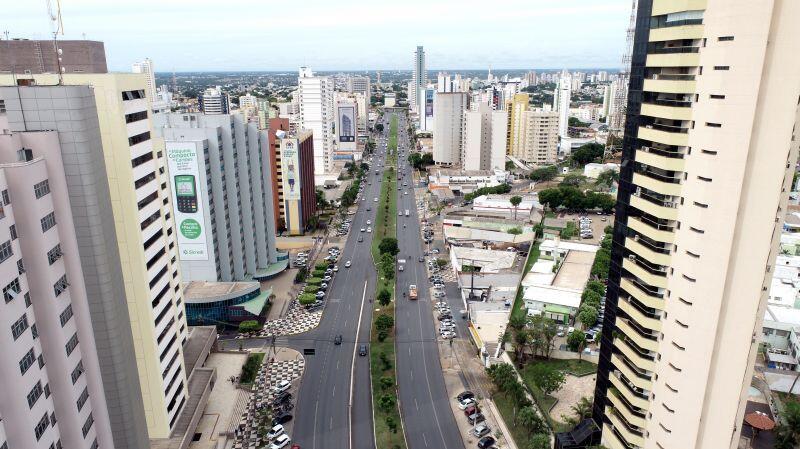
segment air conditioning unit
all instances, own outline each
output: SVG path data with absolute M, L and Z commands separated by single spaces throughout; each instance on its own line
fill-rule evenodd
M 629 256 L 628 254 L 628 259 L 632 261 L 635 261 L 636 259 L 636 255 L 632 254 L 630 254 Z

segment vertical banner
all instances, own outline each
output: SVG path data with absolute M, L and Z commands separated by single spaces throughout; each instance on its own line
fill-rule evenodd
M 355 126 L 355 106 L 338 106 L 339 125 L 339 142 L 355 142 L 356 131 Z
M 199 187 L 198 150 L 197 142 L 166 142 L 166 149 L 176 223 L 180 260 L 208 260 L 207 246 L 203 205 L 201 188 Z

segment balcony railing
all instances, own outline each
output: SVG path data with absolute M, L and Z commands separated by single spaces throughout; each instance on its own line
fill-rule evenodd
M 667 132 L 688 134 L 689 128 L 686 128 L 679 126 L 670 125 L 655 123 L 651 124 L 645 125 L 643 126 L 648 129 L 653 129 Z
M 689 74 L 653 74 L 648 79 L 655 80 L 680 81 L 691 81 L 695 80 L 695 75 Z
M 648 401 L 650 392 L 644 389 L 638 387 L 633 384 L 622 372 L 618 370 L 613 370 L 615 371 L 611 374 L 616 376 L 629 390 L 630 392 L 638 398 Z M 646 413 L 641 409 L 631 404 L 627 399 L 623 397 L 623 401 L 627 403 L 630 407 L 633 413 L 640 416 L 644 418 Z
M 652 219 L 645 215 L 640 215 L 638 216 L 634 216 L 632 217 L 638 219 L 641 221 L 659 231 L 674 232 L 675 227 L 671 225 L 659 223 L 658 221 Z
M 674 107 L 692 107 L 692 101 L 679 100 L 665 99 L 656 99 L 654 100 L 646 100 L 641 103 L 645 104 L 649 104 L 661 106 Z
M 657 173 L 655 170 L 644 168 L 640 165 L 635 171 L 635 173 L 655 179 L 662 182 L 673 184 L 680 184 L 681 179 L 673 176 L 669 176 Z
M 654 195 L 642 192 L 639 192 L 637 195 L 635 192 L 634 196 L 641 198 L 658 206 L 664 207 L 666 208 L 677 209 L 679 204 L 674 202 L 666 201 L 665 199 L 661 199 Z
M 664 54 L 687 53 L 699 53 L 699 47 L 691 46 L 681 46 L 679 47 L 669 47 L 653 48 L 648 50 L 648 53 L 653 54 Z
M 631 277 L 624 278 L 629 281 L 635 286 L 643 291 L 649 295 L 660 299 L 664 299 L 664 294 L 658 288 L 654 288 L 645 284 L 641 283 L 637 278 Z
M 642 146 L 638 149 L 644 152 L 654 154 L 665 157 L 683 159 L 685 154 L 679 151 L 674 151 L 663 149 L 661 149 L 649 146 Z
M 631 239 L 635 242 L 654 252 L 661 254 L 667 255 L 671 255 L 671 250 L 668 248 L 660 246 L 649 241 L 650 239 L 643 235 L 635 231 L 631 230 L 627 237 Z

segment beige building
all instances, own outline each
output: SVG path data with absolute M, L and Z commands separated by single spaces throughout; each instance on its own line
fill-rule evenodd
M 557 162 L 558 148 L 559 113 L 555 111 L 529 110 L 523 112 L 522 144 L 517 146 L 517 152 L 511 155 L 528 163 L 539 165 L 553 164 Z
M 524 94 L 516 94 L 507 101 L 505 105 L 508 115 L 507 135 L 506 144 L 507 154 L 512 155 L 519 154 L 522 150 L 524 143 L 524 112 L 528 110 L 530 95 Z
M 800 59 L 796 58 L 800 36 L 800 3 L 793 0 L 640 0 L 635 36 L 630 87 L 642 91 L 630 96 L 624 147 L 615 232 L 594 408 L 594 422 L 602 427 L 602 443 L 609 448 L 683 449 L 738 448 L 746 400 L 754 365 L 787 196 L 797 158 L 798 143 L 795 137 L 800 93 Z
M 462 169 L 467 170 L 503 170 L 505 163 L 505 144 L 507 120 L 507 111 L 494 111 L 487 103 L 482 103 L 477 106 L 476 110 L 464 111 L 461 151 Z

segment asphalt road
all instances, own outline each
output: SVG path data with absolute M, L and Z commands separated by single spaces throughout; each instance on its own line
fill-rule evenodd
M 446 448 L 464 448 L 463 442 L 448 401 L 452 400 L 447 394 L 441 367 L 437 342 L 438 332 L 431 314 L 431 299 L 427 272 L 424 264 L 418 261 L 423 255 L 422 237 L 410 169 L 407 162 L 408 147 L 407 124 L 404 117 L 400 115 L 398 147 L 405 150 L 398 158 L 400 167 L 406 167 L 406 174 L 400 182 L 402 189 L 398 191 L 398 211 L 409 210 L 410 216 L 397 217 L 397 229 L 400 252 L 397 259 L 405 259 L 404 271 L 397 273 L 398 300 L 396 306 L 396 340 L 399 399 L 409 449 Z M 402 292 L 408 292 L 408 284 L 416 284 L 419 300 L 413 301 L 403 297 Z M 404 181 L 408 186 L 402 187 Z

